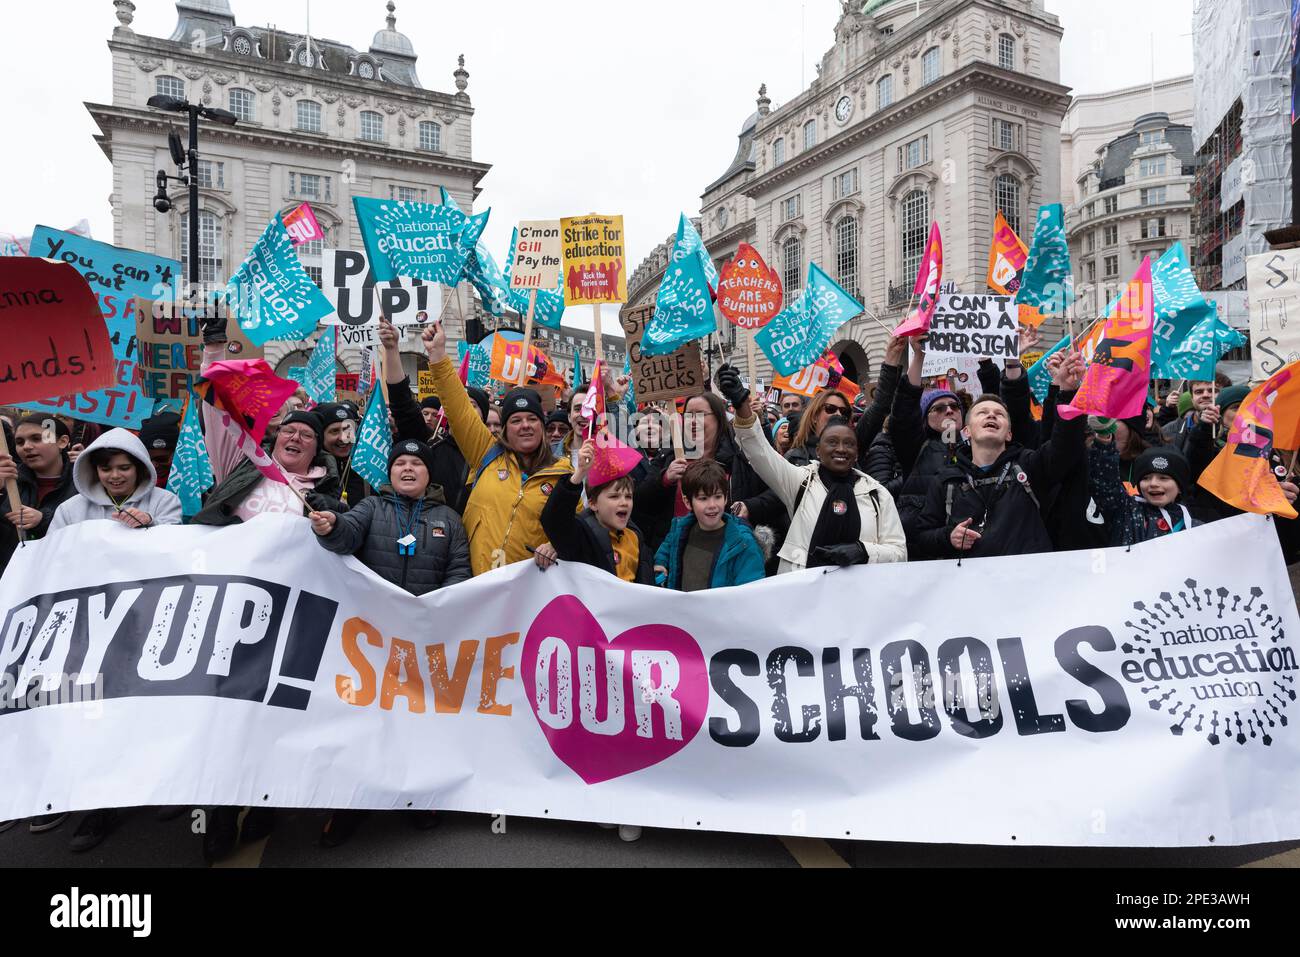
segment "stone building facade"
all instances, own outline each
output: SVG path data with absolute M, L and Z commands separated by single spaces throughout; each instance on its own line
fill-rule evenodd
M 85 104 L 100 129 L 97 141 L 113 166 L 114 244 L 188 261 L 188 198 L 185 186 L 173 183 L 173 212 L 158 214 L 153 207 L 157 170 L 175 171 L 167 146 L 167 132 L 174 127 L 185 137 L 185 117 L 148 109 L 147 100 L 159 92 L 231 111 L 240 119 L 235 127 L 200 121 L 200 267 L 203 280 L 223 285 L 274 216 L 309 201 L 326 233 L 326 242 L 300 247 L 300 259 L 319 282 L 322 247 L 364 248 L 352 208 L 353 195 L 436 202 L 442 185 L 464 210 L 471 211 L 479 182 L 491 167 L 472 159 L 472 108 L 463 57 L 451 76 L 456 92 L 438 92 L 421 86 L 413 43 L 396 28 L 395 4 L 387 3 L 387 22 L 364 51 L 330 40 L 237 23 L 228 0 L 179 0 L 177 25 L 169 38 L 142 37 L 131 29 L 136 4 L 128 0 L 114 0 L 119 23 L 109 42 L 113 66 L 111 104 Z M 458 316 L 482 316 L 474 295 L 462 283 L 460 309 L 448 312 L 449 337 L 464 337 Z M 302 349 L 274 342 L 267 347 L 267 360 L 279 370 L 303 363 Z M 404 364 L 412 373 L 423 361 L 416 340 L 403 344 Z M 359 355 L 340 355 L 348 371 L 359 371 Z

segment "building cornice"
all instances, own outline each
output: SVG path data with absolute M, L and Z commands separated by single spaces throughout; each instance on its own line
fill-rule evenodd
M 747 237 L 755 235 L 756 229 L 756 219 L 750 218 L 735 224 L 727 230 L 705 241 L 706 248 L 711 253 L 716 249 L 729 246 L 740 241 L 745 241 Z
M 383 98 L 407 98 L 423 104 L 472 116 L 474 112 L 467 94 L 455 95 L 413 86 L 376 81 L 264 58 L 255 58 L 215 49 L 194 50 L 186 44 L 158 38 L 137 36 L 126 37 L 118 35 L 108 41 L 110 51 L 125 53 L 133 59 L 147 57 L 167 57 L 184 62 L 204 63 L 211 69 L 267 75 L 300 87 L 309 83 L 316 87 L 333 86 L 350 93 Z
M 919 115 L 928 112 L 942 101 L 964 92 L 986 92 L 1017 96 L 1020 100 L 1063 113 L 1069 101 L 1069 87 L 1001 69 L 983 62 L 976 62 L 913 93 L 883 111 L 878 111 L 832 138 L 784 163 L 780 167 L 756 177 L 742 191 L 754 198 L 778 189 L 801 174 L 826 163 L 835 155 L 858 146 Z
M 440 173 L 469 176 L 475 186 L 491 170 L 490 165 L 423 151 L 397 149 L 380 145 L 331 138 L 327 135 L 296 131 L 271 130 L 255 125 L 229 127 L 218 124 L 206 124 L 202 130 L 206 144 L 246 144 L 281 151 L 288 157 L 293 155 L 341 157 L 383 162 L 394 166 Z M 112 159 L 111 131 L 115 129 L 134 129 L 159 133 L 159 148 L 165 143 L 166 133 L 174 127 L 171 114 L 86 102 L 85 106 L 100 128 L 102 135 L 95 137 L 108 158 Z
M 1191 199 L 1173 201 L 1162 204 L 1122 208 L 1113 213 L 1096 216 L 1067 229 L 1067 241 L 1071 241 L 1081 233 L 1086 232 L 1109 225 L 1115 225 L 1127 220 L 1136 219 L 1144 219 L 1181 212 L 1191 213 L 1195 205 Z

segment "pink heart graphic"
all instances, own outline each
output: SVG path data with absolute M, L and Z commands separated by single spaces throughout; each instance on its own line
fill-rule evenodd
M 637 626 L 609 640 L 598 621 L 577 597 L 569 595 L 556 598 L 539 613 L 525 638 L 520 665 L 524 687 L 538 723 L 554 754 L 590 786 L 656 765 L 684 748 L 701 729 L 708 709 L 709 693 L 706 662 L 693 636 L 679 628 L 660 624 Z M 611 674 L 621 656 L 621 671 Z M 616 707 L 609 707 L 612 690 Z

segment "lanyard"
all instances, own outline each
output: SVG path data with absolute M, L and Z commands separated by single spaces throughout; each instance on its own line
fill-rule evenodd
M 1188 510 L 1185 506 L 1179 505 L 1183 518 L 1183 525 L 1180 527 L 1175 527 L 1174 523 L 1166 509 L 1162 507 L 1158 507 L 1158 509 L 1170 533 L 1172 533 L 1191 528 L 1191 517 Z
M 398 529 L 401 534 L 397 541 L 399 555 L 410 557 L 415 554 L 416 542 L 414 530 L 419 522 L 423 510 L 424 500 L 420 501 L 410 509 L 410 520 L 408 524 L 403 517 L 403 507 L 398 499 L 395 504 L 398 525 Z

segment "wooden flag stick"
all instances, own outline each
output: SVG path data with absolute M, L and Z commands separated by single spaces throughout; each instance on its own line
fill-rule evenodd
M 18 485 L 16 479 L 9 479 L 5 484 L 5 488 L 8 498 L 10 510 L 21 512 L 22 506 Z M 12 456 L 2 427 L 0 427 L 0 455 Z M 17 529 L 20 544 L 25 543 L 25 531 L 20 525 Z
M 389 402 L 389 394 L 386 376 L 387 372 L 386 353 L 386 348 L 381 344 L 378 349 L 379 357 L 378 363 L 379 367 L 379 382 L 386 406 Z M 379 316 L 387 318 L 383 311 L 380 287 L 376 284 L 375 291 L 376 304 Z
M 603 350 L 602 327 L 601 306 L 600 302 L 593 304 L 594 326 L 594 345 L 597 360 L 603 359 Z
M 534 322 L 534 317 L 537 295 L 537 290 L 530 290 L 529 306 L 527 311 L 521 356 L 521 367 L 517 382 L 518 386 L 522 387 L 527 385 L 528 377 L 528 362 L 530 356 Z
M 747 369 L 749 377 L 751 390 L 755 389 L 757 380 L 757 367 L 755 345 L 755 335 L 751 332 L 743 333 L 746 344 L 747 358 Z
M 674 407 L 670 413 L 670 425 L 675 459 L 685 459 L 685 454 L 683 432 L 683 424 L 681 416 Z

